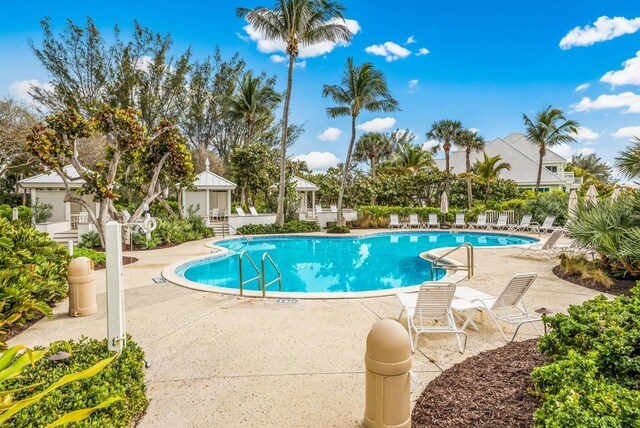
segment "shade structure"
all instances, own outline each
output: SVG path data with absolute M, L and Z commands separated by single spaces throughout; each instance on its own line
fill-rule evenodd
M 449 204 L 448 197 L 446 192 L 443 192 L 441 196 L 441 203 L 440 208 L 442 213 L 448 213 L 449 209 Z
M 578 205 L 578 197 L 576 192 L 575 189 L 571 191 L 569 196 L 568 207 L 568 214 L 570 218 L 573 218 Z
M 589 202 L 593 204 L 597 204 L 597 199 L 598 193 L 594 184 L 592 184 L 588 189 L 585 198 L 585 202 Z
M 617 200 L 621 193 L 619 188 L 615 188 L 613 192 L 612 191 L 611 200 L 613 201 Z

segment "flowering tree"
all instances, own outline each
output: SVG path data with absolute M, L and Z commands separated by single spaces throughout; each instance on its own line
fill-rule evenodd
M 65 202 L 74 202 L 82 206 L 95 226 L 104 244 L 104 232 L 107 221 L 118 218 L 114 203 L 119 199 L 121 191 L 128 189 L 141 195 L 140 202 L 129 221 L 137 221 L 143 213 L 144 206 L 163 196 L 163 186 L 170 184 L 192 185 L 194 177 L 194 170 L 186 143 L 178 128 L 170 121 L 161 121 L 150 130 L 145 127 L 139 117 L 139 113 L 130 108 L 122 109 L 104 106 L 89 119 L 82 116 L 75 108 L 71 107 L 49 116 L 44 121 L 33 126 L 27 140 L 27 151 L 38 158 L 44 167 L 55 171 L 63 180 L 66 190 Z M 87 138 L 102 138 L 105 144 L 105 160 L 89 166 L 82 164 L 78 157 L 77 144 Z M 99 209 L 95 210 L 70 187 L 71 182 L 81 180 L 85 182 L 80 191 L 81 194 L 92 194 L 100 204 Z M 67 165 L 72 165 L 78 173 L 78 177 L 72 176 L 63 168 Z

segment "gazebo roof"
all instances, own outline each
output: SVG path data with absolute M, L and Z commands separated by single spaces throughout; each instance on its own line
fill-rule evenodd
M 197 175 L 194 181 L 194 186 L 199 190 L 234 190 L 237 186 L 236 184 L 220 176 L 209 171 L 209 160 L 207 159 L 205 163 L 206 167 L 205 171 Z
M 319 187 L 313 183 L 299 177 L 293 175 L 292 179 L 295 185 L 296 190 L 299 191 L 318 191 Z
M 24 188 L 49 188 L 56 189 L 65 188 L 64 182 L 61 176 L 55 171 L 51 170 L 51 171 L 23 179 L 18 182 L 19 185 Z M 63 171 L 70 177 L 77 180 L 70 182 L 70 188 L 78 188 L 85 184 L 84 180 L 80 178 L 78 173 L 72 165 L 68 165 L 63 168 Z

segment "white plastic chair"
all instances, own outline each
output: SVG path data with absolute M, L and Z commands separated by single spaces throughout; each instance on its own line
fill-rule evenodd
M 463 331 L 469 324 L 477 331 L 477 327 L 472 318 L 477 311 L 484 311 L 488 312 L 500 333 L 507 342 L 513 341 L 522 325 L 541 321 L 540 317 L 529 313 L 524 302 L 524 295 L 537 278 L 537 273 L 522 273 L 514 276 L 509 282 L 500 295 L 496 297 L 468 287 L 457 287 L 455 294 L 455 298 L 471 303 L 466 308 L 462 305 L 452 308 L 458 312 L 469 311 L 466 319 L 461 328 Z M 517 326 L 513 336 L 509 339 L 498 321 Z M 534 323 L 534 327 L 538 334 L 542 334 Z
M 528 247 L 523 250 L 518 256 L 527 255 L 541 254 L 544 256 L 550 261 L 556 256 L 561 249 L 561 247 L 557 246 L 558 241 L 562 236 L 564 232 L 560 229 L 554 230 L 544 243 L 539 242 L 532 244 Z
M 250 212 L 252 216 L 254 216 L 258 215 L 258 213 L 255 207 L 254 206 L 250 206 L 248 207 Z
M 471 223 L 468 228 L 477 229 L 486 228 L 487 226 L 487 214 L 485 213 L 481 213 L 483 214 L 479 214 L 475 223 Z
M 421 223 L 420 222 L 417 214 L 412 213 L 412 214 L 409 215 L 409 222 L 406 226 L 410 228 L 416 227 L 419 228 L 421 227 Z
M 388 228 L 394 228 L 396 227 L 401 228 L 404 226 L 403 225 L 399 220 L 399 218 L 397 214 L 390 214 L 390 221 L 388 225 Z
M 398 298 L 403 307 L 397 318 L 399 320 L 403 313 L 406 312 L 407 324 L 411 342 L 411 349 L 414 353 L 420 333 L 440 333 L 455 334 L 459 350 L 462 354 L 466 346 L 467 335 L 455 323 L 451 307 L 456 289 L 455 283 L 439 282 L 426 282 L 421 285 L 418 293 L 397 294 Z M 432 325 L 433 320 L 444 321 L 446 325 L 440 324 Z M 460 336 L 464 337 L 464 342 L 460 341 Z M 412 332 L 415 333 L 415 339 L 412 338 Z
M 537 230 L 539 234 L 543 231 L 553 231 L 557 229 L 557 228 L 553 226 L 553 224 L 555 220 L 555 216 L 547 216 L 544 221 L 542 225 L 536 222 L 531 222 L 530 225 L 529 229 L 533 231 L 533 230 Z
M 504 229 L 508 227 L 507 222 L 508 219 L 507 214 L 500 214 L 496 223 L 487 225 L 487 229 L 494 229 L 492 228 L 499 229 Z
M 238 206 L 237 208 L 236 206 L 236 211 L 239 216 L 245 216 L 245 213 L 242 207 Z
M 453 228 L 457 228 L 460 227 L 464 229 L 466 226 L 465 218 L 465 214 L 463 213 L 458 213 L 457 215 L 456 213 L 455 221 L 452 225 Z
M 526 230 L 530 228 L 532 216 L 531 214 L 527 214 L 522 217 L 522 218 L 519 224 L 514 224 L 509 226 L 509 230 L 513 231 Z
M 429 214 L 428 217 L 427 228 L 434 226 L 437 228 L 440 228 L 440 223 L 438 220 L 437 215 L 432 213 L 433 214 Z

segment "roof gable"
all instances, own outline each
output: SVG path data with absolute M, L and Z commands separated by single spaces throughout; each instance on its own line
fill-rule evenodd
M 538 146 L 530 141 L 527 136 L 521 133 L 511 133 L 502 140 L 504 141 L 524 154 L 537 162 L 539 158 L 539 151 Z M 543 162 L 564 163 L 568 162 L 565 158 L 559 155 L 549 148 L 547 148 Z
M 64 181 L 60 175 L 52 169 L 51 171 L 23 179 L 18 182 L 19 185 L 24 188 L 65 188 Z M 72 165 L 68 165 L 63 168 L 64 173 L 73 179 L 78 179 L 70 182 L 70 188 L 78 188 L 85 184 L 85 181 L 79 177 L 77 170 Z
M 299 191 L 315 191 L 319 190 L 319 187 L 313 183 L 297 176 L 293 176 L 292 181 L 294 182 L 296 190 Z
M 194 181 L 194 186 L 199 189 L 216 190 L 234 190 L 237 186 L 236 184 L 218 175 L 207 170 L 197 175 Z

